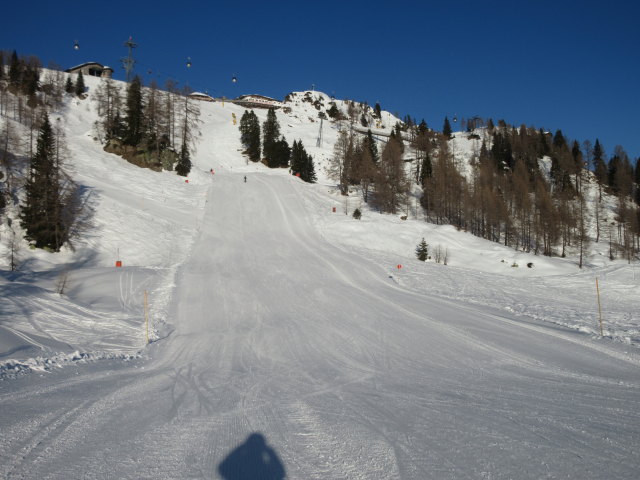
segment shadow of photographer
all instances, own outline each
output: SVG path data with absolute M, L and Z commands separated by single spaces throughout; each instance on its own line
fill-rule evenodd
M 273 449 L 267 445 L 263 435 L 259 433 L 253 433 L 240 445 L 236 448 L 222 461 L 218 467 L 218 472 L 224 480 L 283 480 L 286 475 L 285 468 L 277 455 Z

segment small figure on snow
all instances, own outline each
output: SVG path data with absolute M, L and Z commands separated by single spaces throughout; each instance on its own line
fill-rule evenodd
M 245 174 L 244 179 L 245 184 L 247 182 L 247 178 Z
M 212 167 L 210 170 L 211 175 L 212 174 L 214 174 L 214 170 Z

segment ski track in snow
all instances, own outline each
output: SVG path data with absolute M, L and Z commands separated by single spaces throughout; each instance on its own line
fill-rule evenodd
M 79 102 L 67 120 L 76 154 L 90 150 L 93 163 L 75 165 L 76 175 L 97 191 L 96 233 L 79 249 L 86 262 L 70 271 L 69 290 L 62 296 L 50 292 L 57 269 L 47 283 L 24 274 L 3 285 L 2 330 L 25 342 L 24 348 L 50 356 L 31 363 L 34 373 L 0 381 L 0 477 L 51 479 L 86 478 L 222 478 L 219 467 L 231 464 L 230 479 L 274 478 L 262 462 L 270 447 L 291 479 L 381 479 L 636 478 L 640 460 L 640 354 L 635 344 L 638 324 L 631 314 L 636 284 L 620 282 L 626 267 L 613 265 L 602 278 L 607 294 L 608 335 L 624 341 L 602 340 L 581 316 L 594 313 L 572 289 L 592 285 L 589 273 L 528 276 L 528 271 L 497 273 L 419 262 L 398 253 L 400 238 L 426 229 L 435 238 L 447 229 L 402 223 L 396 219 L 354 221 L 344 215 L 326 214 L 336 202 L 323 185 L 308 186 L 288 175 L 245 164 L 229 114 L 243 111 L 231 105 L 203 105 L 205 127 L 217 133 L 203 137 L 188 186 L 172 174 L 143 171 L 105 154 L 87 136 L 84 125 L 94 118 L 91 109 Z M 144 349 L 143 292 L 150 292 L 151 344 Z M 366 241 L 368 229 L 398 231 L 379 247 Z M 540 271 L 566 270 L 535 256 Z M 126 268 L 112 268 L 119 249 Z M 308 144 L 318 126 L 303 129 Z M 43 253 L 38 262 L 56 262 Z M 550 303 L 549 291 L 559 294 Z

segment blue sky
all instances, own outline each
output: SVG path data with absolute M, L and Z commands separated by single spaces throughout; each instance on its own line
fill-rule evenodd
M 136 71 L 148 81 L 155 77 L 161 84 L 170 77 L 197 90 L 230 97 L 253 92 L 282 99 L 288 93 L 313 87 L 337 97 L 380 103 L 383 109 L 425 120 L 432 128 L 441 129 L 445 116 L 492 118 L 552 130 L 561 129 L 566 136 L 580 141 L 600 139 L 609 155 L 617 144 L 622 145 L 633 160 L 640 155 L 640 127 L 633 119 L 640 114 L 640 2 L 612 0 L 606 2 L 533 0 L 472 2 L 464 0 L 355 1 L 291 2 L 287 1 L 131 2 L 116 0 L 101 2 L 13 2 L 3 8 L 0 48 L 39 56 L 46 67 L 50 60 L 65 68 L 90 60 L 115 67 L 115 78 L 125 79 L 119 59 L 127 54 L 124 43 L 131 35 L 139 47 L 135 50 Z M 80 43 L 80 51 L 72 49 L 75 39 Z M 185 67 L 188 56 L 193 67 Z

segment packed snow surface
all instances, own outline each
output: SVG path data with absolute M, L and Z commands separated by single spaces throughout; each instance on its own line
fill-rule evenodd
M 287 140 L 301 139 L 316 161 L 321 180 L 313 187 L 283 172 L 245 162 L 231 115 L 244 112 L 233 104 L 202 104 L 202 136 L 188 182 L 172 173 L 139 169 L 103 151 L 90 134 L 95 114 L 87 100 L 72 103 L 64 116 L 74 175 L 90 192 L 95 210 L 93 229 L 74 253 L 24 252 L 28 262 L 18 273 L 2 275 L 0 317 L 0 412 L 0 478 L 69 478 L 380 479 L 637 478 L 640 459 L 640 364 L 637 306 L 640 295 L 640 271 L 636 265 L 604 262 L 595 252 L 588 268 L 580 271 L 570 259 L 551 259 L 520 253 L 446 227 L 427 224 L 410 211 L 406 220 L 365 210 L 361 222 L 349 214 L 363 203 L 356 196 L 338 197 L 322 171 L 337 132 L 325 122 L 324 146 L 314 147 L 319 125 L 301 107 L 288 116 L 278 113 Z M 413 250 L 423 236 L 431 246 L 449 249 L 448 265 L 416 261 Z M 600 278 L 605 336 L 600 335 L 594 278 Z M 62 279 L 67 279 L 64 294 L 56 293 Z

